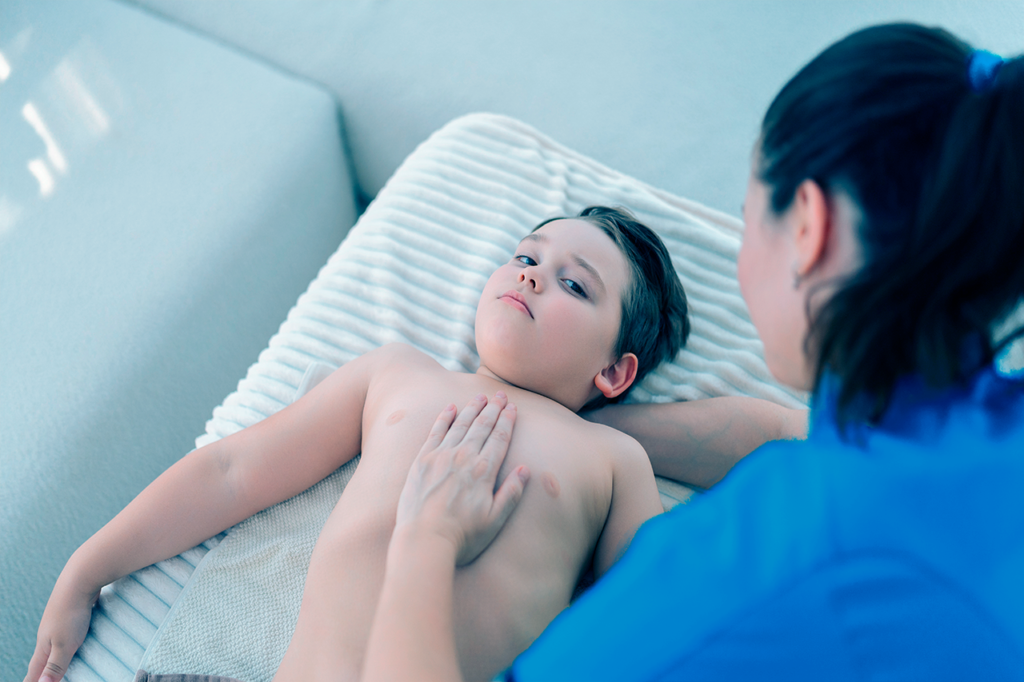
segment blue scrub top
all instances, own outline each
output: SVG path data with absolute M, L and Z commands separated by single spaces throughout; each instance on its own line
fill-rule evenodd
M 506 674 L 517 682 L 536 680 L 802 680 L 891 679 L 966 680 L 1024 679 L 1024 378 L 1008 378 L 986 368 L 966 386 L 935 392 L 916 380 L 902 381 L 880 426 L 855 432 L 860 444 L 839 438 L 834 419 L 834 391 L 826 385 L 816 401 L 807 441 L 769 443 L 744 459 L 719 485 L 695 501 L 649 521 L 638 531 L 628 552 L 602 580 L 558 617 Z

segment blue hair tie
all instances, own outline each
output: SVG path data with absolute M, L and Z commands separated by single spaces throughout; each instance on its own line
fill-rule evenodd
M 968 79 L 972 89 L 976 92 L 982 92 L 989 89 L 992 85 L 1004 60 L 1000 56 L 986 50 L 976 50 L 968 57 Z

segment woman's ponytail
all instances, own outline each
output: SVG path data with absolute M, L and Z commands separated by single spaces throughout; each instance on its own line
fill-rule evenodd
M 923 304 L 915 367 L 934 384 L 945 385 L 991 361 L 996 350 L 992 336 L 992 326 L 1007 315 L 1024 294 L 1024 78 L 1024 59 L 1019 57 L 1002 63 L 993 80 L 978 87 L 974 82 L 954 110 L 933 173 L 926 176 L 917 220 L 913 226 L 914 245 L 934 262 L 934 292 Z M 937 358 L 951 349 L 958 349 L 961 355 L 938 363 Z M 925 250 L 929 240 L 937 242 L 937 248 Z M 978 339 L 981 347 L 974 352 L 972 339 Z

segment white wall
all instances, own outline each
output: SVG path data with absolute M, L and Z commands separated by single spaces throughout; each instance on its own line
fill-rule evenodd
M 522 119 L 565 145 L 656 186 L 736 215 L 744 192 L 749 154 L 762 114 L 779 87 L 821 49 L 853 30 L 875 23 L 903 20 L 943 26 L 980 47 L 1009 55 L 1024 52 L 1024 0 L 491 0 L 487 2 L 410 0 L 362 2 L 247 0 L 133 0 L 139 4 L 234 45 L 281 68 L 324 85 L 341 104 L 360 186 L 372 197 L 412 148 L 445 122 L 466 112 L 488 110 Z

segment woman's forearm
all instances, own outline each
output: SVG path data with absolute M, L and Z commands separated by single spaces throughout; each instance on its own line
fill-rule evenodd
M 393 535 L 388 554 L 383 588 L 373 622 L 364 665 L 363 681 L 392 680 L 453 681 L 462 679 L 454 642 L 452 593 L 457 549 L 449 540 L 431 534 L 420 532 L 410 526 L 399 526 Z
M 634 437 L 647 451 L 656 474 L 708 489 L 723 478 L 738 461 L 761 445 L 772 440 L 804 438 L 807 432 L 807 411 L 785 408 L 769 401 L 745 397 L 717 397 L 701 400 L 662 404 L 613 405 L 584 415 L 587 419 L 611 426 Z

